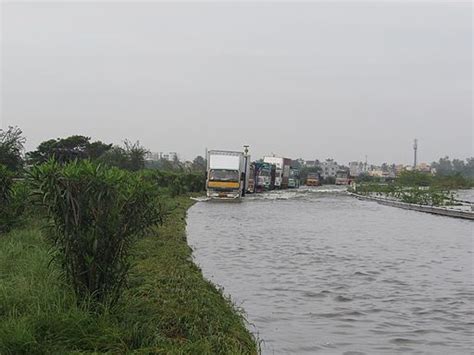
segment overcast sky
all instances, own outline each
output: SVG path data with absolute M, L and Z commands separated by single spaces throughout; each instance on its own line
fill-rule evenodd
M 270 3 L 266 2 L 227 3 L 6 3 L 2 3 L 2 87 L 1 126 L 19 125 L 27 136 L 27 150 L 33 149 L 43 140 L 80 133 L 105 142 L 119 143 L 124 139 L 138 140 L 152 151 L 176 151 L 184 158 L 190 159 L 208 149 L 240 149 L 243 144 L 249 144 L 254 159 L 268 153 L 308 159 L 333 157 L 340 163 L 368 158 L 371 163 L 393 162 L 410 163 L 412 159 L 412 139 L 419 138 L 419 160 L 430 162 L 442 156 L 465 158 L 473 155 L 472 6 L 471 2 L 349 2 Z

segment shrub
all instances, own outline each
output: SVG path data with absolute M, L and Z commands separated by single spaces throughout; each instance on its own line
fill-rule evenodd
M 137 175 L 115 168 L 111 168 L 87 161 L 73 162 L 63 166 L 53 161 L 33 168 L 30 174 L 31 183 L 34 189 L 33 196 L 46 210 L 51 223 L 51 230 L 47 237 L 53 245 L 56 259 L 60 262 L 66 278 L 71 284 L 79 300 L 91 299 L 94 301 L 115 303 L 122 293 L 130 266 L 129 257 L 132 247 L 137 238 L 160 220 L 160 213 L 156 200 L 157 194 L 152 185 Z
M 23 164 L 22 152 L 24 147 L 25 139 L 22 134 L 22 130 L 17 127 L 13 127 L 9 126 L 8 129 L 4 130 L 0 128 L 0 165 L 4 165 L 10 170 L 16 172 L 21 171 Z
M 430 186 L 433 181 L 433 177 L 431 174 L 414 170 L 416 171 L 404 171 L 396 178 L 396 183 L 401 186 Z
M 201 173 L 195 173 L 173 172 L 157 170 L 144 170 L 141 174 L 146 180 L 156 184 L 156 187 L 174 197 L 182 194 L 203 191 L 205 187 L 205 175 Z
M 14 174 L 8 169 L 4 165 L 0 165 L 0 233 L 5 233 L 9 231 L 20 222 L 23 213 L 27 204 L 28 196 L 28 191 L 25 183 L 21 182 L 15 182 L 13 178 Z
M 11 228 L 12 220 L 10 204 L 11 200 L 13 181 L 13 173 L 8 170 L 5 165 L 0 165 L 0 233 L 7 232 Z

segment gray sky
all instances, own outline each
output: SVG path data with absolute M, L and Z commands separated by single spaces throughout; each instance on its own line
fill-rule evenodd
M 176 151 L 188 160 L 208 149 L 240 149 L 243 143 L 250 144 L 253 158 L 272 152 L 294 158 L 333 158 L 342 163 L 369 158 L 369 162 L 412 162 L 412 138 L 419 138 L 419 160 L 430 162 L 443 156 L 464 158 L 473 155 L 472 6 L 471 2 L 349 2 L 266 3 L 261 2 L 229 3 L 6 3 L 2 3 L 2 89 L 1 126 L 19 125 L 28 138 L 27 149 L 32 150 L 43 140 L 80 133 L 107 142 L 119 143 L 124 139 L 138 140 L 152 151 Z

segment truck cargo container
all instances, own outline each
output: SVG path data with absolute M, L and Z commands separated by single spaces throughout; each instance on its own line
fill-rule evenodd
M 207 196 L 214 199 L 240 199 L 245 183 L 243 179 L 244 163 L 244 156 L 243 152 L 233 151 L 209 150 L 207 158 L 207 179 L 206 184 L 207 192 Z
M 275 189 L 284 189 L 288 188 L 288 184 L 290 172 L 291 159 L 280 157 L 268 156 L 264 158 L 264 162 L 274 164 L 276 168 L 275 177 Z

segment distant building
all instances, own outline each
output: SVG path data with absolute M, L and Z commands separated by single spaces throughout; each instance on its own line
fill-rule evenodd
M 160 153 L 152 152 L 151 152 L 147 154 L 146 159 L 146 160 L 151 161 L 156 161 L 160 160 Z
M 398 175 L 403 171 L 404 171 L 405 168 L 403 164 L 397 164 L 396 166 L 395 164 L 394 172 L 397 176 Z
M 383 178 L 393 178 L 395 177 L 395 173 L 392 171 L 387 171 L 380 169 L 382 168 L 377 168 L 369 171 L 368 174 L 369 176 Z
M 429 164 L 425 163 L 421 163 L 416 166 L 416 170 L 423 172 L 425 172 L 430 173 L 431 171 L 431 166 Z
M 338 169 L 339 171 L 339 167 L 337 163 L 332 159 L 326 159 L 325 161 L 321 163 L 321 176 L 325 179 L 329 177 L 334 177 L 335 179 Z
M 351 176 L 353 177 L 357 177 L 364 173 L 365 169 L 364 163 L 360 162 L 350 162 L 349 165 L 349 171 Z
M 147 157 L 147 160 L 151 161 L 155 161 L 164 160 L 173 161 L 178 160 L 178 154 L 175 152 L 166 153 L 162 152 L 151 152 L 153 153 L 149 153 Z

